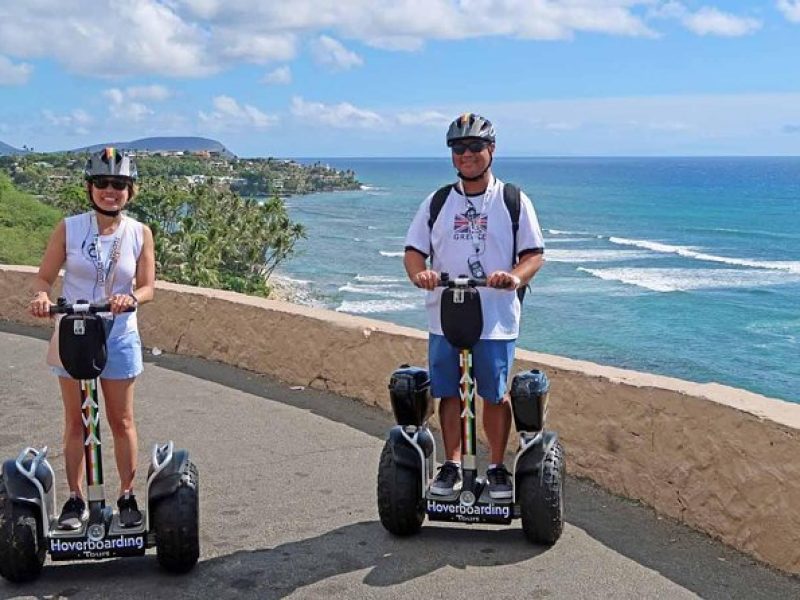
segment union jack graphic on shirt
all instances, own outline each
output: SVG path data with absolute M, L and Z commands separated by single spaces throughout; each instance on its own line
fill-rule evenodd
M 488 223 L 488 216 L 485 214 L 479 214 L 473 209 L 468 209 L 462 214 L 456 214 L 454 219 L 453 234 L 454 239 L 471 239 L 473 235 L 477 239 L 484 239 L 486 234 Z

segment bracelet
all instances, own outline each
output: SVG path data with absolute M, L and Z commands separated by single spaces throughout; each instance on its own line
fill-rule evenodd
M 133 300 L 134 306 L 138 306 L 139 302 L 137 298 L 131 293 L 127 295 Z

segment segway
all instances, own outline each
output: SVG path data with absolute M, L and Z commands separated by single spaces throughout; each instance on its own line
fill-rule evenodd
M 392 374 L 389 385 L 391 404 L 397 425 L 391 429 L 380 458 L 377 487 L 378 510 L 381 522 L 388 531 L 401 537 L 418 533 L 426 516 L 433 521 L 453 521 L 461 523 L 511 524 L 513 519 L 520 518 L 525 536 L 533 543 L 551 545 L 558 540 L 563 530 L 565 465 L 563 451 L 556 432 L 544 430 L 550 381 L 544 372 L 536 369 L 518 374 L 513 379 L 510 393 L 515 424 L 519 435 L 519 447 L 513 462 L 513 493 L 510 499 L 491 499 L 486 480 L 478 475 L 476 455 L 475 392 L 471 349 L 479 340 L 483 325 L 480 297 L 477 288 L 484 286 L 486 280 L 461 277 L 452 279 L 442 272 L 441 322 L 444 335 L 451 344 L 460 350 L 460 370 L 462 485 L 449 496 L 433 495 L 430 489 L 435 463 L 435 441 L 427 423 L 433 411 L 428 372 L 422 368 L 403 365 Z
M 199 555 L 199 504 L 198 471 L 186 450 L 176 449 L 172 441 L 153 447 L 146 485 L 147 507 L 142 509 L 142 523 L 135 527 L 123 527 L 115 510 L 106 504 L 104 491 L 97 378 L 106 364 L 107 320 L 99 314 L 110 312 L 110 304 L 91 304 L 85 301 L 69 304 L 60 298 L 58 304 L 51 307 L 51 314 L 64 314 L 59 326 L 59 354 L 64 367 L 73 378 L 80 380 L 88 506 L 88 516 L 77 530 L 59 529 L 53 470 L 47 459 L 48 448 L 26 447 L 16 458 L 4 461 L 0 478 L 0 575 L 13 582 L 31 581 L 40 574 L 47 552 L 53 561 L 104 559 L 114 557 L 143 556 L 148 548 L 155 546 L 159 563 L 168 571 L 180 573 L 189 571 L 197 562 Z

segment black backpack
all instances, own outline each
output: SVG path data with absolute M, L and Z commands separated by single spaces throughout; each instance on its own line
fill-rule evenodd
M 512 255 L 512 268 L 517 264 L 517 235 L 519 228 L 519 222 L 521 207 L 521 193 L 520 188 L 513 184 L 505 182 L 503 190 L 503 199 L 510 216 L 512 225 L 513 252 Z M 455 184 L 448 184 L 435 192 L 431 201 L 430 208 L 430 214 L 428 222 L 430 232 L 438 216 L 454 185 Z M 528 286 L 526 286 L 517 290 L 520 302 L 522 301 Z M 431 260 L 433 255 L 433 250 L 431 246 Z

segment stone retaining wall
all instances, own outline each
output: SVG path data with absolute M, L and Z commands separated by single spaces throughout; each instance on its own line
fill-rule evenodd
M 560 432 L 567 454 L 569 472 L 591 479 L 610 491 L 637 500 L 783 570 L 800 574 L 800 406 L 717 384 L 699 384 L 518 349 L 516 369 L 542 368 L 552 380 L 549 427 Z M 170 352 L 206 358 L 277 377 L 290 384 L 321 388 L 390 410 L 386 385 L 390 372 L 403 362 L 424 365 L 426 352 L 425 332 L 339 313 L 221 291 L 158 282 L 156 301 L 141 308 L 140 328 L 145 345 Z M 42 325 L 24 312 L 30 296 L 29 285 L 35 268 L 0 266 L 0 319 Z

